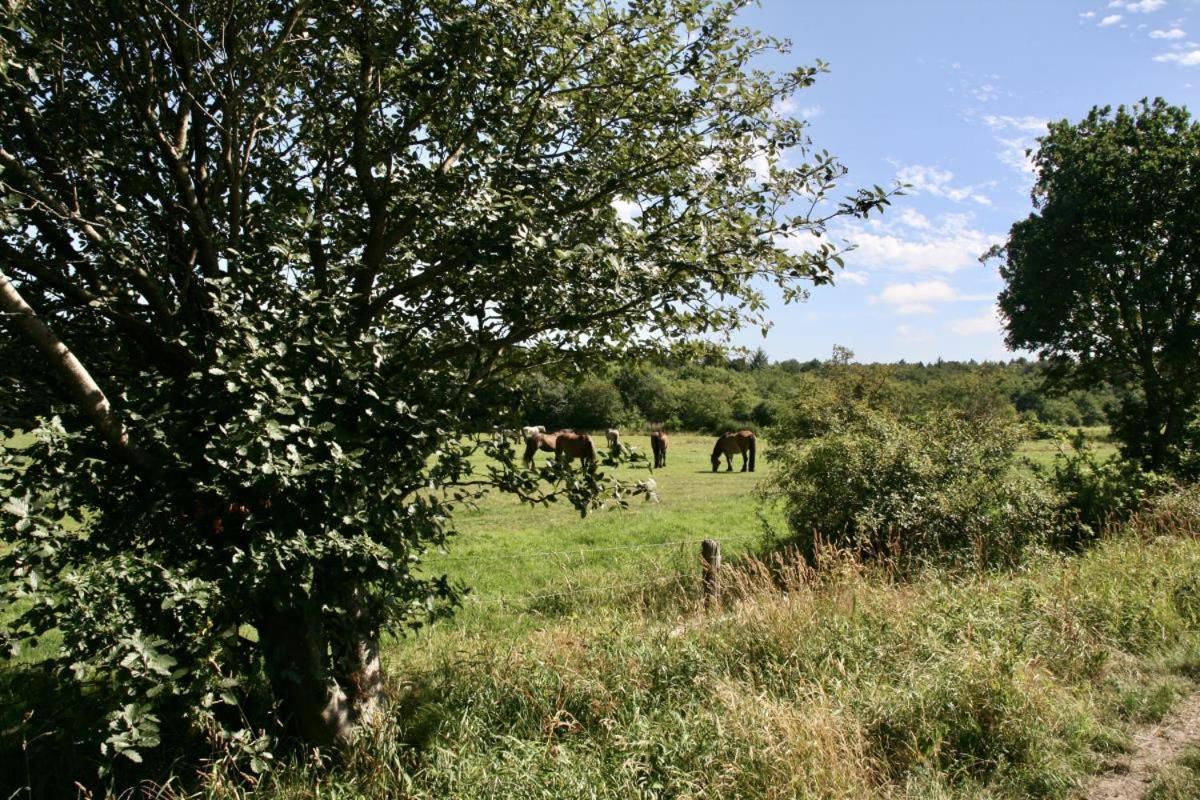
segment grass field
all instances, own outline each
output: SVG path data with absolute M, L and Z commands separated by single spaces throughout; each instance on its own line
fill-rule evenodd
M 426 567 L 472 589 L 462 611 L 451 624 L 459 626 L 507 627 L 517 625 L 520 614 L 567 616 L 591 612 L 614 595 L 605 587 L 651 582 L 698 569 L 700 539 L 720 539 L 724 555 L 733 556 L 754 551 L 763 540 L 767 526 L 780 532 L 784 523 L 777 509 L 762 505 L 754 496 L 755 486 L 771 472 L 770 441 L 760 439 L 757 472 L 712 473 L 709 461 L 713 437 L 678 433 L 671 436 L 668 468 L 651 472 L 642 464 L 607 470 L 631 482 L 652 475 L 657 485 L 658 503 L 635 499 L 629 508 L 596 512 L 583 519 L 568 504 L 532 508 L 497 492 L 455 517 L 458 534 L 451 539 L 447 554 L 433 554 Z M 1027 471 L 1029 462 L 1047 467 L 1069 447 L 1056 440 L 1028 440 L 1021 445 L 1015 467 Z M 1101 458 L 1116 452 L 1104 428 L 1091 428 L 1084 433 Z M 647 435 L 630 433 L 624 441 L 645 451 L 650 448 Z M 626 603 L 627 591 L 614 594 Z
M 711 436 L 675 435 L 667 468 L 653 472 L 660 500 L 581 517 L 567 505 L 533 509 L 497 493 L 456 517 L 457 536 L 424 567 L 471 589 L 459 613 L 385 646 L 384 660 L 398 704 L 396 718 L 337 771 L 295 760 L 256 788 L 222 778 L 174 785 L 214 797 L 627 798 L 816 797 L 972 800 L 1034 797 L 1071 798 L 1080 779 L 1126 745 L 1129 726 L 1161 717 L 1200 678 L 1200 541 L 1146 533 L 1109 541 L 1080 557 L 1046 555 L 1016 573 L 957 575 L 934 571 L 900 585 L 851 561 L 821 577 L 737 573 L 739 558 L 763 551 L 764 525 L 780 527 L 778 512 L 760 506 L 753 490 L 771 471 L 770 442 L 760 442 L 756 473 L 710 471 Z M 719 538 L 738 578 L 723 612 L 705 612 L 699 597 L 699 540 Z M 1052 462 L 1061 445 L 1048 440 L 1024 442 L 1014 469 Z M 1162 798 L 1191 779 L 1179 770 L 1160 779 Z M 616 470 L 625 479 L 640 480 L 652 474 L 641 464 Z M 1112 449 L 1099 430 L 1088 432 L 1102 454 Z M 645 435 L 626 440 L 646 449 Z
M 711 436 L 672 435 L 667 468 L 651 472 L 644 464 L 604 470 L 630 482 L 652 477 L 657 484 L 658 502 L 635 498 L 628 508 L 596 511 L 583 518 L 565 502 L 532 509 L 510 496 L 493 493 L 455 518 L 458 534 L 451 539 L 447 553 L 430 556 L 426 567 L 472 589 L 464 608 L 453 625 L 513 625 L 513 611 L 538 615 L 588 613 L 615 594 L 605 587 L 621 587 L 621 598 L 632 583 L 653 585 L 698 564 L 700 539 L 719 538 L 725 555 L 744 553 L 762 539 L 764 521 L 779 522 L 771 512 L 761 517 L 753 493 L 757 482 L 770 471 L 760 449 L 758 470 L 754 473 L 710 471 Z M 629 437 L 629 444 L 648 451 L 648 437 Z M 551 455 L 539 454 L 539 464 Z

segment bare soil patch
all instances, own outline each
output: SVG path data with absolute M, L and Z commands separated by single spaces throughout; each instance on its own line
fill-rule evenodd
M 1175 761 L 1189 745 L 1200 742 L 1200 690 L 1183 699 L 1163 721 L 1137 730 L 1132 737 L 1132 751 L 1113 766 L 1112 770 L 1094 778 L 1085 784 L 1081 796 L 1090 800 L 1139 800 L 1144 797 L 1159 770 Z

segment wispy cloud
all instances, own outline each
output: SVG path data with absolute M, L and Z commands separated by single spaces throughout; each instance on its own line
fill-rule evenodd
M 932 341 L 933 337 L 928 333 L 921 331 L 916 331 L 910 326 L 906 324 L 901 324 L 896 329 L 897 335 L 904 341 L 910 343 L 920 343 Z
M 1154 57 L 1154 61 L 1162 63 L 1174 63 L 1184 66 L 1200 66 L 1200 49 L 1179 51 L 1164 53 Z
M 993 306 L 982 314 L 978 316 L 950 321 L 946 324 L 945 328 L 956 335 L 965 336 L 994 335 L 1002 334 L 1004 324 L 997 308 Z
M 984 187 L 973 185 L 954 186 L 954 172 L 927 165 L 900 165 L 893 162 L 897 169 L 897 178 L 900 182 L 910 185 L 913 194 L 924 194 L 948 199 L 957 202 L 973 202 L 980 205 L 991 205 L 992 201 L 979 190 Z
M 1020 117 L 1001 115 L 985 115 L 982 119 L 986 125 L 994 130 L 1015 130 L 1030 133 L 1045 133 L 1049 120 L 1035 116 L 1028 116 Z
M 1108 5 L 1109 8 L 1119 8 L 1134 13 L 1152 13 L 1162 8 L 1167 5 L 1167 0 L 1113 0 Z
M 997 142 L 1003 147 L 997 154 L 998 159 L 1004 164 L 1014 170 L 1028 176 L 1036 173 L 1036 166 L 1032 156 L 1033 142 L 1027 138 L 1019 137 L 1015 138 L 998 138 Z
M 822 106 L 808 106 L 802 107 L 798 105 L 794 98 L 787 97 L 780 100 L 775 103 L 772 108 L 775 115 L 780 117 L 789 116 L 798 117 L 804 119 L 810 119 L 821 115 L 823 112 Z
M 1166 30 L 1159 29 L 1153 30 L 1149 33 L 1149 37 L 1154 39 L 1175 40 L 1185 38 L 1187 34 L 1182 28 L 1174 27 Z
M 1101 27 L 1108 27 L 1118 23 L 1124 18 L 1119 14 L 1114 14 L 1103 17 L 1098 24 Z
M 876 219 L 863 228 L 842 230 L 838 233 L 853 242 L 857 249 L 850 255 L 856 269 L 879 269 L 905 273 L 926 274 L 931 273 L 950 274 L 966 268 L 977 267 L 979 257 L 994 244 L 1003 240 L 1004 236 L 987 233 L 974 227 L 972 216 L 967 214 L 947 214 L 930 221 L 921 214 L 903 216 L 892 223 Z
M 985 124 L 998 134 L 1005 133 L 1018 135 L 997 135 L 996 141 L 1000 148 L 997 152 L 997 157 L 1001 162 L 1024 175 L 1031 175 L 1035 171 L 1032 159 L 1028 153 L 1036 144 L 1034 134 L 1046 134 L 1049 120 L 1035 116 L 1011 116 L 989 115 L 982 118 Z

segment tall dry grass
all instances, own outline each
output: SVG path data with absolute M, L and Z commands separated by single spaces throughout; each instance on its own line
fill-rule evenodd
M 707 612 L 690 584 L 667 597 L 630 594 L 626 610 L 584 622 L 552 623 L 517 639 L 469 633 L 437 653 L 406 645 L 390 652 L 391 673 L 408 677 L 393 687 L 394 713 L 335 769 L 322 759 L 296 758 L 256 786 L 213 770 L 201 786 L 210 797 L 619 798 L 1068 798 L 1081 777 L 1123 746 L 1129 724 L 1162 715 L 1200 672 L 1200 542 L 1195 537 L 1200 501 L 1195 494 L 1165 499 L 1112 538 L 1079 556 L 1040 554 L 1019 570 L 979 573 L 933 571 L 899 580 L 885 568 L 829 551 L 818 571 L 787 555 L 736 564 L 726 571 L 724 610 Z

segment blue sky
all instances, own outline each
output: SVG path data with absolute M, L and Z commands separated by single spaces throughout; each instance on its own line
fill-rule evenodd
M 808 302 L 786 306 L 770 291 L 773 327 L 765 341 L 758 332 L 742 332 L 734 342 L 750 347 L 763 346 L 773 359 L 828 357 L 834 343 L 850 346 L 859 361 L 1009 358 L 993 304 L 1001 285 L 996 264 L 981 265 L 977 259 L 991 244 L 1002 242 L 1011 223 L 1029 214 L 1031 177 L 1023 152 L 1053 119 L 1081 120 L 1092 106 L 1128 104 L 1155 95 L 1200 112 L 1200 0 L 782 0 L 765 0 L 744 15 L 746 25 L 792 40 L 792 53 L 771 58 L 763 65 L 781 69 L 822 59 L 832 70 L 780 110 L 808 120 L 814 144 L 838 155 L 851 170 L 845 188 L 904 180 L 915 187 L 877 221 L 840 226 L 837 232 L 859 245 L 835 287 L 817 287 Z

